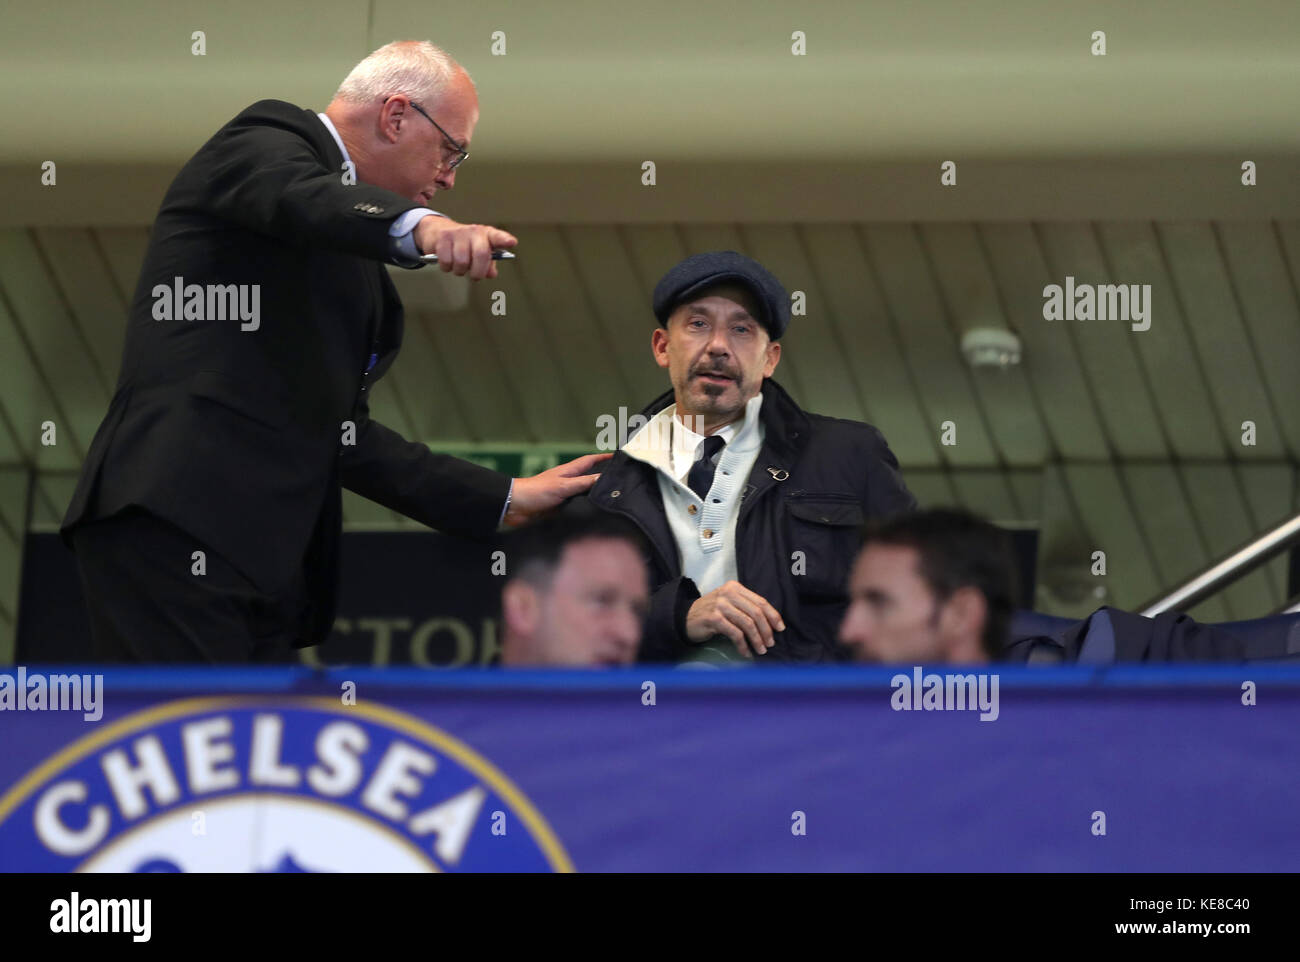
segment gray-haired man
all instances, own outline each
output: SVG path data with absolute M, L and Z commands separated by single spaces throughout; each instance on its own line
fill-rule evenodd
M 532 478 L 511 479 L 408 441 L 369 417 L 368 393 L 397 356 L 403 336 L 403 309 L 383 263 L 421 267 L 420 254 L 437 253 L 441 269 L 477 279 L 496 276 L 491 250 L 515 246 L 515 237 L 493 226 L 457 224 L 428 208 L 437 191 L 452 189 L 479 115 L 474 85 L 463 68 L 430 43 L 396 43 L 380 49 L 357 65 L 322 114 L 275 100 L 258 101 L 219 130 L 176 175 L 158 212 L 130 312 L 120 377 L 106 417 L 94 438 L 62 530 L 77 552 L 97 658 L 109 661 L 240 661 L 268 659 L 324 639 L 334 620 L 343 487 L 440 530 L 475 537 L 530 518 L 589 488 L 598 456 L 581 458 Z

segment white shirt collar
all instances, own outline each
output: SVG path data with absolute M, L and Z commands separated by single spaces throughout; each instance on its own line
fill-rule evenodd
M 342 139 L 335 126 L 327 114 L 320 112 L 316 114 L 330 133 L 341 151 L 343 158 L 345 164 L 351 164 L 350 156 Z
M 676 415 L 675 402 L 654 416 L 627 441 L 623 448 L 629 455 L 654 466 L 680 481 L 688 472 L 705 437 L 686 426 Z M 743 417 L 719 429 L 714 433 L 730 445 L 739 437 L 749 437 L 757 424 L 763 397 L 761 391 L 747 402 Z

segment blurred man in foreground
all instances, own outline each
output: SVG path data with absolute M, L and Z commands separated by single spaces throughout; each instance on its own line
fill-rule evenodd
M 1001 529 L 961 510 L 933 509 L 869 525 L 849 579 L 849 607 L 838 636 L 859 661 L 916 664 L 934 663 L 979 664 L 998 659 L 1006 642 L 1015 596 L 1013 561 L 1009 541 Z
M 649 603 L 648 573 L 643 559 L 646 547 L 634 527 L 619 518 L 591 513 L 548 519 L 515 534 L 506 550 L 509 576 L 502 593 L 502 664 L 509 666 L 606 666 L 630 664 L 635 660 Z

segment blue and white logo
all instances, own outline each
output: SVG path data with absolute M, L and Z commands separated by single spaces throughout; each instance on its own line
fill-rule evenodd
M 545 819 L 502 773 L 460 741 L 412 716 L 370 703 L 345 708 L 328 698 L 211 698 L 171 702 L 131 715 L 75 742 L 22 779 L 0 799 L 0 871 L 167 872 L 276 872 L 571 871 L 573 866 Z

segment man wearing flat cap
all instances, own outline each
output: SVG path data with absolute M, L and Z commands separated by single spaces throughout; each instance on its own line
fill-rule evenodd
M 609 462 L 598 483 L 570 509 L 607 511 L 634 520 L 650 541 L 653 597 L 639 656 L 642 661 L 726 660 L 759 656 L 764 662 L 819 662 L 835 658 L 837 629 L 847 606 L 846 580 L 859 544 L 858 531 L 866 520 L 913 509 L 916 503 L 900 478 L 897 462 L 880 432 L 871 425 L 804 412 L 772 378 L 781 356 L 780 339 L 790 322 L 788 294 L 777 279 L 759 263 L 737 252 L 697 253 L 669 270 L 653 291 L 653 309 L 660 326 L 653 331 L 651 346 L 656 363 L 667 370 L 673 388 L 644 408 L 644 424 Z

